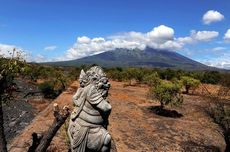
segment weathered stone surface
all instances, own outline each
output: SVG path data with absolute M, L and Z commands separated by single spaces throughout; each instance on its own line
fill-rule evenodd
M 110 85 L 106 76 L 102 69 L 97 66 L 91 68 L 85 73 L 82 69 L 79 80 L 80 82 L 80 87 L 77 91 L 73 98 L 74 109 L 71 114 L 68 132 L 71 144 L 71 152 L 85 152 L 87 149 L 91 151 L 109 151 L 111 141 L 111 137 L 107 130 L 108 122 L 108 118 L 111 111 L 111 106 L 106 99 Z

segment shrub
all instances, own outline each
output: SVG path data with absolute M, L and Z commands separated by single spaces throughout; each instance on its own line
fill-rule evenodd
M 4 125 L 3 114 L 3 103 L 4 103 L 11 99 L 13 90 L 14 90 L 13 87 L 15 85 L 14 80 L 20 73 L 23 73 L 24 69 L 25 62 L 22 57 L 22 52 L 15 49 L 13 49 L 13 52 L 9 51 L 9 54 L 12 56 L 9 58 L 5 58 L 0 55 L 0 151 L 5 152 L 7 152 L 7 145 L 4 132 L 4 128 L 3 123 Z
M 223 73 L 221 76 L 220 84 L 225 87 L 226 87 L 230 88 L 230 73 Z
M 144 83 L 150 86 L 153 86 L 157 84 L 158 82 L 159 84 L 160 79 L 157 72 L 154 72 L 154 73 L 147 75 L 144 76 L 143 81 Z
M 153 95 L 153 97 L 159 101 L 161 105 L 161 109 L 163 109 L 165 105 L 171 104 L 172 105 L 177 105 L 177 106 L 182 104 L 183 102 L 183 98 L 180 93 L 180 85 L 176 83 L 173 83 L 169 81 L 160 80 L 162 81 L 159 81 L 159 84 L 155 85 L 152 87 L 151 87 L 150 91 Z
M 170 80 L 175 77 L 176 77 L 176 73 L 177 75 L 176 71 L 173 70 L 169 68 L 168 68 L 164 70 L 160 70 L 159 73 L 161 79 Z
M 218 99 L 214 98 L 215 101 L 214 104 L 210 105 L 208 111 L 209 116 L 213 119 L 215 123 L 219 125 L 223 130 L 223 133 L 226 144 L 226 147 L 225 152 L 230 151 L 230 106 L 226 104 L 222 103 L 224 102 L 219 100 L 221 99 Z
M 221 79 L 221 74 L 219 72 L 215 71 L 206 71 L 203 75 L 201 79 L 201 82 L 204 83 L 217 84 Z
M 191 77 L 187 76 L 182 76 L 181 79 L 181 81 L 185 88 L 186 89 L 185 93 L 188 94 L 189 92 L 189 90 L 193 89 L 193 90 L 197 88 L 200 84 L 200 81 Z
M 38 86 L 39 88 L 42 92 L 45 98 L 49 98 L 53 99 L 57 97 L 58 95 L 57 91 L 54 90 L 54 84 L 52 82 L 48 81 L 45 82 L 38 85 L 40 86 Z
M 108 75 L 108 77 L 112 79 L 120 82 L 123 81 L 124 77 L 123 74 L 124 76 L 123 71 L 115 70 L 111 70 L 107 73 Z

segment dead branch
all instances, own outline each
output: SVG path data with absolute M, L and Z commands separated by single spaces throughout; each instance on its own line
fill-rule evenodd
M 207 88 L 206 86 L 202 84 L 203 85 L 201 85 L 203 89 L 202 88 L 202 93 L 204 89 L 210 96 L 211 94 L 211 93 Z
M 41 139 L 38 138 L 36 133 L 33 133 L 33 143 L 31 147 L 30 147 L 28 152 L 45 152 L 49 146 L 53 138 L 62 125 L 63 125 L 70 114 L 69 108 L 66 106 L 61 110 L 59 109 L 58 104 L 55 103 L 53 108 L 54 114 L 55 119 L 54 119 L 53 123 L 50 127 L 47 132 L 43 134 L 43 138 L 42 136 Z

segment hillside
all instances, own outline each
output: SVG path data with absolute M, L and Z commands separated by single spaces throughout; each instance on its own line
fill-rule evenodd
M 108 51 L 103 53 L 74 60 L 58 62 L 54 62 L 44 63 L 45 64 L 51 65 L 68 66 L 72 66 L 89 65 L 96 64 L 105 67 L 141 67 L 162 68 L 174 68 L 190 70 L 216 70 L 216 68 L 209 67 L 205 65 L 188 58 L 178 53 L 172 51 L 162 50 L 158 50 L 151 48 L 147 47 L 145 50 L 133 49 L 135 50 L 121 49 L 117 49 L 112 51 Z

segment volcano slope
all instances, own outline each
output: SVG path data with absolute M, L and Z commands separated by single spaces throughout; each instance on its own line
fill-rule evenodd
M 146 95 L 148 91 L 148 87 L 143 85 L 141 86 L 130 86 L 124 87 L 124 83 L 112 81 L 109 100 L 113 108 L 110 118 L 109 130 L 113 137 L 116 143 L 117 149 L 120 152 L 141 152 L 158 151 L 162 152 L 175 151 L 224 151 L 226 145 L 222 135 L 222 131 L 205 112 L 209 101 L 202 97 L 198 96 L 184 95 L 184 103 L 182 107 L 174 108 L 177 112 L 181 113 L 183 116 L 179 118 L 174 118 L 155 115 L 152 111 L 152 107 L 160 105 L 155 101 L 147 99 Z M 39 133 L 45 131 L 52 124 L 53 116 L 52 107 L 53 103 L 57 103 L 61 106 L 67 105 L 71 105 L 71 99 L 74 93 L 74 91 L 78 86 L 78 82 L 74 82 L 67 91 L 63 93 L 56 99 L 34 119 L 32 123 L 19 135 L 13 139 L 9 145 L 10 152 L 22 152 L 26 151 L 31 143 L 31 135 L 34 131 Z M 50 146 L 49 151 L 66 152 L 68 151 L 68 138 L 66 134 L 66 125 L 64 125 L 58 132 Z

